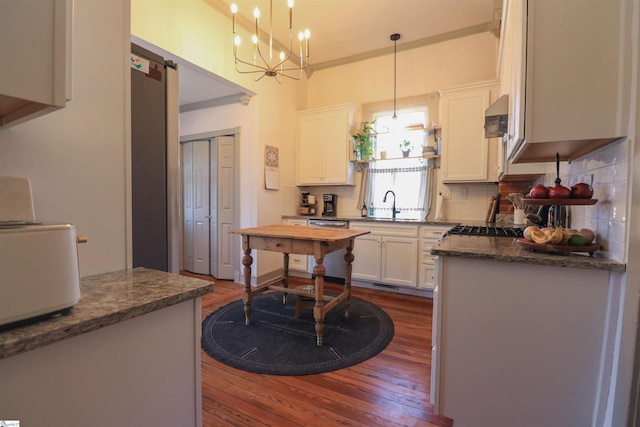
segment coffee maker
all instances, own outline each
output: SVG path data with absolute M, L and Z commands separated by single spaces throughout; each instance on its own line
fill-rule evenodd
M 321 216 L 336 216 L 337 210 L 337 194 L 323 194 L 324 208 Z

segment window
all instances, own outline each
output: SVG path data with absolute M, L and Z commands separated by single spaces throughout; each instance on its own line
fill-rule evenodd
M 392 218 L 393 195 L 387 194 L 390 189 L 395 194 L 396 218 L 423 219 L 429 212 L 431 199 L 430 195 L 434 179 L 433 166 L 434 159 L 422 159 L 422 147 L 427 144 L 429 133 L 422 130 L 410 130 L 413 125 L 429 123 L 426 106 L 397 111 L 397 118 L 393 120 L 391 111 L 377 112 L 372 114 L 375 129 L 378 134 L 376 144 L 376 158 L 381 159 L 381 152 L 386 151 L 386 159 L 370 163 L 368 168 L 364 171 L 363 187 L 364 202 L 370 209 L 373 205 L 374 216 Z M 408 158 L 403 158 L 402 149 L 399 144 L 407 140 L 411 150 Z
M 422 147 L 426 142 L 426 132 L 413 130 L 407 130 L 408 127 L 427 123 L 427 115 L 425 109 L 416 111 L 398 112 L 396 120 L 392 118 L 392 112 L 387 112 L 372 115 L 375 121 L 374 129 L 380 134 L 377 137 L 377 147 L 376 158 L 380 158 L 379 151 L 387 151 L 387 158 L 397 158 L 402 157 L 402 151 L 399 144 L 404 141 L 408 141 L 412 150 L 410 156 L 421 156 L 421 151 Z

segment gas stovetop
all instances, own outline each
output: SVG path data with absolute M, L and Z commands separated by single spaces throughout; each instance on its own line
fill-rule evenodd
M 458 225 L 449 230 L 446 234 L 459 235 L 477 236 L 500 237 L 504 237 L 519 238 L 523 237 L 523 229 L 516 227 L 503 227 L 481 226 L 472 226 Z

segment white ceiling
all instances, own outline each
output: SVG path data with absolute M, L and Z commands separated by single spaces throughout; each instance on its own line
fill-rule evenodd
M 427 44 L 442 38 L 451 38 L 498 27 L 502 0 L 295 0 L 293 11 L 293 22 L 294 38 L 298 31 L 307 28 L 311 31 L 310 46 L 310 63 L 313 70 L 392 52 L 394 47 L 389 35 L 397 32 L 402 36 L 397 45 L 399 51 L 405 48 Z M 180 64 L 180 104 L 183 105 L 248 92 L 239 86 L 138 39 L 132 40 L 136 43 Z M 256 6 L 261 10 L 260 29 L 268 32 L 269 14 L 269 0 L 203 0 L 211 7 L 231 18 L 230 5 L 235 2 L 239 9 L 238 14 L 244 16 L 250 26 L 254 26 L 253 10 Z M 288 21 L 287 0 L 273 0 L 273 37 L 288 47 Z M 232 37 L 230 22 L 229 27 L 229 41 Z M 238 25 L 242 24 L 242 19 L 238 17 Z M 242 44 L 249 44 L 250 40 L 244 40 Z

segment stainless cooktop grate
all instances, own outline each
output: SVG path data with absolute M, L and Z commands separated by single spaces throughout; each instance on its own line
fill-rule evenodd
M 458 225 L 449 230 L 446 234 L 477 236 L 500 237 L 504 237 L 519 238 L 523 237 L 523 229 L 516 227 L 503 227 L 481 226 L 472 226 Z

